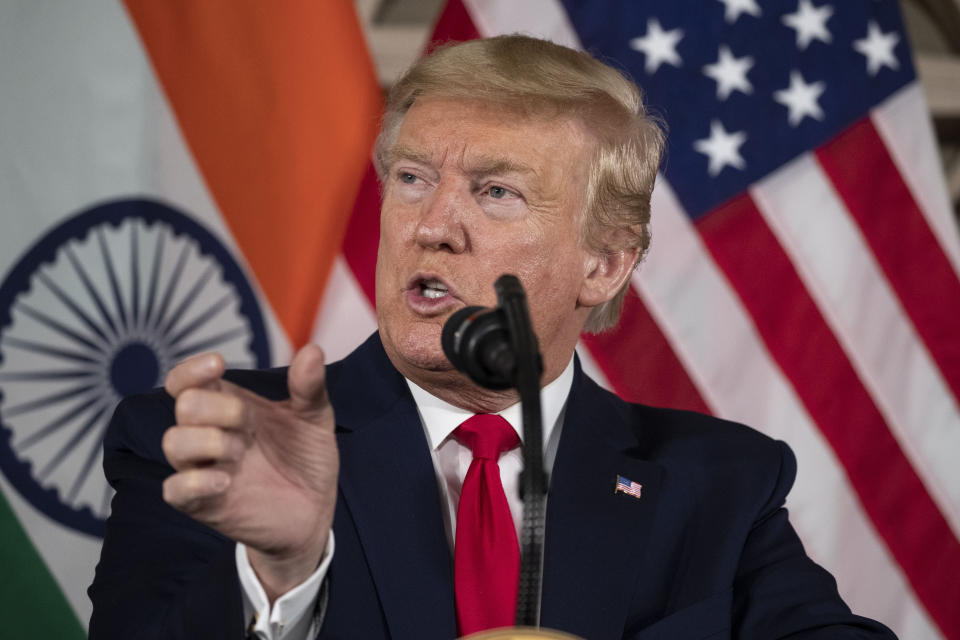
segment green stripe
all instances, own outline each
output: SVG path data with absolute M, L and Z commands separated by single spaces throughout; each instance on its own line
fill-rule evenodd
M 74 611 L 0 491 L 0 574 L 0 608 L 3 620 L 2 636 L 12 638 L 44 638 L 70 640 L 82 640 L 87 636 Z

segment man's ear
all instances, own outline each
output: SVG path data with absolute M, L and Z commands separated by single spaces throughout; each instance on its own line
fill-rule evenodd
M 585 262 L 585 275 L 578 300 L 579 305 L 586 307 L 594 307 L 612 299 L 630 278 L 637 260 L 639 248 L 632 247 L 625 249 L 602 253 L 589 250 Z

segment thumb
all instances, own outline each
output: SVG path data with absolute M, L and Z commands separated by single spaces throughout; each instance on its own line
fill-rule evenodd
M 307 414 L 315 414 L 327 408 L 329 403 L 325 381 L 325 358 L 322 350 L 318 345 L 308 344 L 297 352 L 292 361 L 288 371 L 288 388 L 290 395 L 291 406 L 297 412 Z

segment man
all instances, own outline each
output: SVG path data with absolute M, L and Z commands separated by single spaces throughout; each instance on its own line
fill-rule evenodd
M 644 111 L 637 88 L 613 69 L 584 54 L 530 38 L 512 36 L 448 46 L 419 63 L 391 91 L 376 154 L 383 195 L 377 274 L 378 333 L 342 362 L 325 367 L 319 348 L 304 347 L 287 371 L 223 373 L 223 360 L 212 353 L 180 364 L 167 376 L 166 391 L 122 402 L 105 441 L 105 471 L 117 492 L 92 595 L 91 638 L 241 638 L 244 627 L 261 637 L 445 638 L 510 621 L 515 575 L 519 412 L 515 392 L 480 389 L 454 370 L 441 351 L 440 330 L 450 314 L 467 305 L 494 306 L 493 281 L 505 271 L 517 275 L 525 287 L 542 352 L 546 468 L 550 469 L 541 624 L 589 638 L 662 638 L 891 637 L 883 626 L 851 614 L 839 597 L 832 577 L 806 557 L 782 507 L 796 470 L 790 449 L 745 427 L 694 414 L 626 404 L 597 387 L 577 366 L 573 350 L 581 332 L 612 326 L 632 272 L 649 245 L 649 201 L 663 144 L 661 131 Z M 487 522 L 464 505 L 477 499 L 496 503 Z M 501 441 L 493 453 L 479 454 L 476 441 L 496 431 Z M 496 532 L 488 554 L 473 528 Z M 484 470 L 485 493 L 475 495 L 477 467 Z

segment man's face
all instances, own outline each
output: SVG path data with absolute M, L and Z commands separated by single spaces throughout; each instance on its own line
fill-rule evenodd
M 382 340 L 393 364 L 415 382 L 452 368 L 442 352 L 440 336 L 443 324 L 458 309 L 471 305 L 496 306 L 493 283 L 504 272 L 518 276 L 527 293 L 531 314 L 545 362 L 545 382 L 555 377 L 566 365 L 589 311 L 578 303 L 590 255 L 579 239 L 592 141 L 574 119 L 527 116 L 489 103 L 436 98 L 418 100 L 404 117 L 389 159 L 385 178 L 376 279 L 377 316 Z

